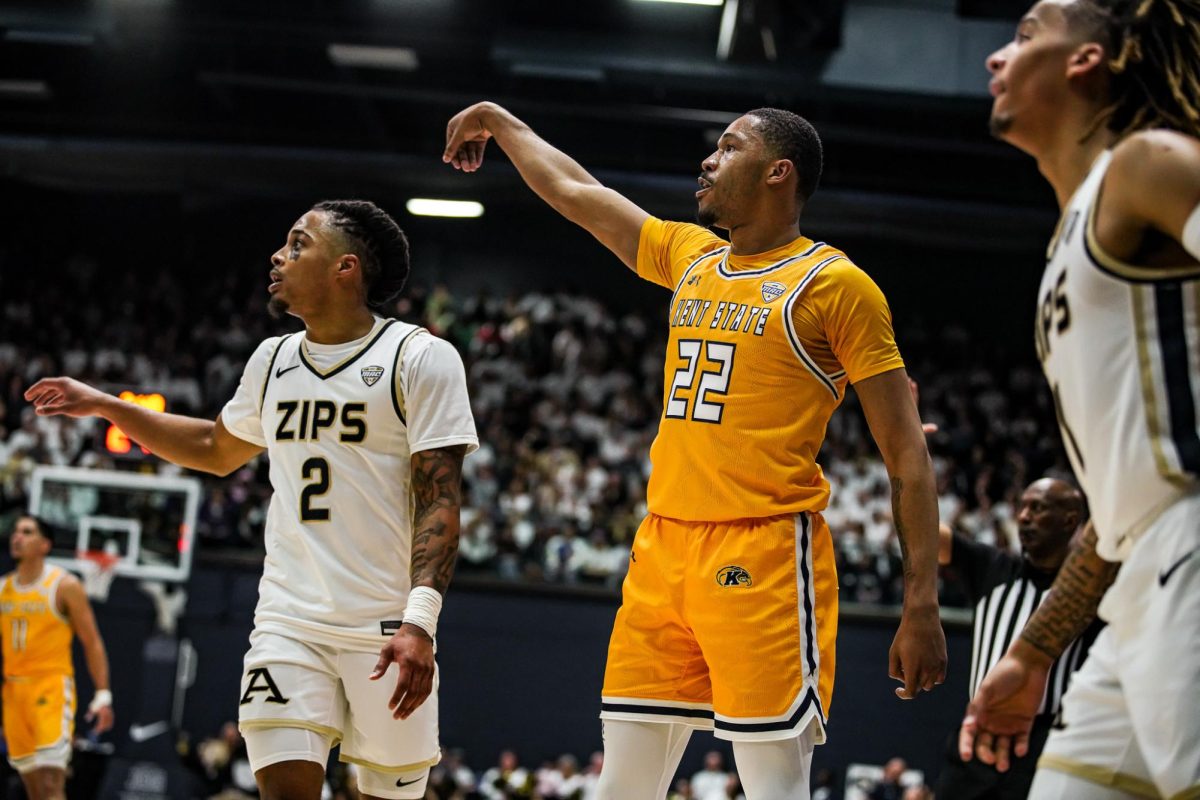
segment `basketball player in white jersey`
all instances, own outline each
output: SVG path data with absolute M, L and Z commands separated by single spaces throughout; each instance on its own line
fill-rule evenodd
M 1043 695 L 1047 668 L 1097 611 L 1107 623 L 1063 700 L 1063 718 L 1046 743 L 1030 797 L 1100 800 L 1129 797 L 1200 798 L 1200 433 L 1196 424 L 1200 388 L 1200 3 L 1195 0 L 1042 0 L 1020 21 L 1015 40 L 990 57 L 993 133 L 1033 156 L 1058 197 L 1063 216 L 1050 246 L 1038 303 L 1036 346 L 1054 397 L 1065 447 L 1094 514 L 1082 547 L 1068 558 L 1047 597 L 1007 655 L 989 672 L 964 720 L 959 749 L 1006 770 L 1012 755 L 1027 751 L 1029 727 Z
M 284 245 L 271 259 L 269 309 L 301 318 L 306 331 L 263 341 L 250 358 L 237 392 L 216 421 L 150 412 L 67 378 L 42 379 L 25 394 L 38 413 L 103 416 L 157 454 L 181 466 L 226 475 L 266 449 L 274 492 L 266 524 L 266 560 L 240 697 L 240 723 L 262 795 L 271 800 L 317 800 L 331 746 L 341 741 L 341 759 L 358 765 L 359 788 L 365 797 L 424 798 L 429 768 L 438 761 L 437 677 L 433 646 L 437 619 L 458 550 L 461 460 L 478 445 L 461 359 L 451 345 L 420 328 L 375 314 L 399 293 L 410 269 L 405 235 L 386 213 L 365 200 L 318 203 L 294 224 Z M 398 667 L 395 682 L 379 681 L 394 661 Z

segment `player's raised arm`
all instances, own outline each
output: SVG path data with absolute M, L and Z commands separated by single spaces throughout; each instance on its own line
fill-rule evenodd
M 105 646 L 101 636 L 90 604 L 81 582 L 72 575 L 65 575 L 58 586 L 58 602 L 72 629 L 82 645 L 88 670 L 94 684 L 95 692 L 88 708 L 87 720 L 93 723 L 94 732 L 100 733 L 109 730 L 113 724 L 112 697 L 109 680 L 109 664 Z
M 532 190 L 563 216 L 587 230 L 614 253 L 631 269 L 636 269 L 637 251 L 641 229 L 649 214 L 619 193 L 604 186 L 574 160 L 539 137 L 530 127 L 503 108 L 493 103 L 483 101 L 456 114 L 448 124 L 444 161 L 463 171 L 473 172 L 481 167 L 487 140 L 494 138 Z
M 25 398 L 40 416 L 63 415 L 75 417 L 97 416 L 107 420 L 121 429 L 126 435 L 158 456 L 180 466 L 219 475 L 228 475 L 264 449 L 230 434 L 221 422 L 154 411 L 120 399 L 71 378 L 55 377 L 40 380 L 26 391 Z
M 881 453 L 891 481 L 893 517 L 903 557 L 904 591 L 902 618 L 889 655 L 891 676 L 905 684 L 895 692 L 903 699 L 912 699 L 921 690 L 928 691 L 944 680 L 947 662 L 945 638 L 940 623 L 936 584 L 939 543 L 936 491 L 932 465 L 905 370 L 900 367 L 860 381 L 855 387 L 873 436 Z

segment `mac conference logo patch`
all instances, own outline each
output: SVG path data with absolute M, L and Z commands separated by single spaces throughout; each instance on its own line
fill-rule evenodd
M 750 574 L 746 569 L 736 565 L 730 565 L 722 568 L 716 573 L 716 581 L 720 586 L 727 587 L 748 587 L 752 585 L 752 579 Z
M 373 365 L 360 368 L 360 374 L 363 381 L 368 387 L 375 385 L 382 376 L 384 372 L 384 367 Z
M 765 303 L 769 303 L 778 298 L 786 291 L 787 287 L 781 283 L 773 281 L 767 281 L 762 284 L 761 289 L 761 293 Z

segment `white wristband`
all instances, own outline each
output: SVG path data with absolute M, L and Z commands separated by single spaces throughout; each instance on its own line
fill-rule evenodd
M 1185 223 L 1182 234 L 1181 243 L 1185 250 L 1195 258 L 1200 259 L 1200 205 L 1197 205 Z
M 432 638 L 436 637 L 437 622 L 443 603 L 443 596 L 434 589 L 423 586 L 419 586 L 412 589 L 409 595 L 407 605 L 403 614 L 403 623 L 413 624 L 421 628 Z
M 106 689 L 102 689 L 96 691 L 88 707 L 89 713 L 96 713 L 100 708 L 111 707 L 113 700 L 111 691 Z

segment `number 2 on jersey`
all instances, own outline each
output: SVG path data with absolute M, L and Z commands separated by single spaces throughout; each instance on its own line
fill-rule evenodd
M 682 339 L 677 341 L 679 358 L 685 363 L 674 373 L 664 414 L 668 418 L 687 419 L 691 408 L 690 418 L 696 421 L 720 424 L 725 404 L 711 398 L 727 396 L 736 345 L 730 343 L 691 339 Z M 686 393 L 692 390 L 694 383 L 695 389 L 690 404 L 687 397 L 680 397 L 681 392 Z M 703 355 L 703 360 L 712 368 L 698 369 Z M 698 370 L 700 378 L 696 380 Z
M 300 516 L 302 522 L 315 522 L 330 521 L 330 509 L 322 507 L 316 507 L 312 505 L 313 500 L 327 493 L 330 487 L 331 477 L 329 463 L 325 458 L 313 457 L 306 460 L 302 466 L 302 479 L 312 482 L 302 490 L 300 498 Z

